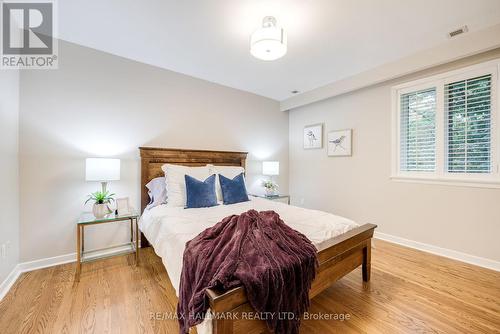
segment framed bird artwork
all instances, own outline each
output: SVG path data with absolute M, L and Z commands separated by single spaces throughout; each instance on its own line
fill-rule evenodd
M 323 123 L 319 124 L 309 125 L 304 127 L 303 140 L 303 145 L 304 149 L 321 149 L 323 146 Z
M 347 129 L 343 130 L 332 131 L 328 133 L 327 138 L 327 142 L 328 156 L 352 156 L 352 129 Z

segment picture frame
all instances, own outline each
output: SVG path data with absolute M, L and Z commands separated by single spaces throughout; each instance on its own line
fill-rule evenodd
M 344 129 L 340 130 L 330 131 L 327 136 L 327 152 L 328 156 L 332 157 L 345 156 L 352 156 L 352 129 Z
M 323 148 L 323 123 L 314 124 L 310 125 L 304 127 L 303 134 L 303 149 L 319 149 Z
M 129 198 L 127 197 L 123 198 L 120 198 L 116 199 L 116 212 L 118 216 L 121 216 L 126 215 L 131 213 L 131 209 L 129 203 Z

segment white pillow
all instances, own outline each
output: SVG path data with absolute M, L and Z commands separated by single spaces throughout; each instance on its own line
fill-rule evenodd
M 210 169 L 208 166 L 198 167 L 193 167 L 178 165 L 166 164 L 161 167 L 165 174 L 165 178 L 167 193 L 167 207 L 186 207 L 186 192 L 185 175 L 191 176 L 201 181 L 203 181 L 211 175 L 216 173 L 210 173 Z
M 238 166 L 221 166 L 207 165 L 210 169 L 210 175 L 215 174 L 217 174 L 216 187 L 217 198 L 218 202 L 223 201 L 222 192 L 219 179 L 219 174 L 222 175 L 227 178 L 232 179 L 238 175 L 245 172 L 245 168 Z

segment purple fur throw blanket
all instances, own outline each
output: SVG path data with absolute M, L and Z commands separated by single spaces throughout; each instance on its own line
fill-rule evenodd
M 204 291 L 208 288 L 216 288 L 226 290 L 243 285 L 250 303 L 258 314 L 266 314 L 265 320 L 270 331 L 281 334 L 295 334 L 299 332 L 300 318 L 309 306 L 309 293 L 318 265 L 316 248 L 304 235 L 288 227 L 274 211 L 259 212 L 251 210 L 240 215 L 234 215 L 227 217 L 213 227 L 209 228 L 187 243 L 183 258 L 183 269 L 181 274 L 179 303 L 177 309 L 181 334 L 188 333 L 189 328 L 202 322 L 209 305 Z

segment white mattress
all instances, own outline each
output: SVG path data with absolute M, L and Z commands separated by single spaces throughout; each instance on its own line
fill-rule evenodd
M 192 239 L 207 228 L 213 226 L 227 216 L 234 214 L 240 214 L 254 208 L 258 211 L 273 210 L 278 213 L 286 224 L 305 235 L 315 245 L 318 250 L 322 250 L 325 242 L 360 225 L 348 219 L 325 212 L 301 208 L 274 201 L 254 197 L 250 197 L 252 201 L 229 205 L 220 205 L 208 208 L 186 209 L 179 207 L 169 207 L 162 205 L 144 212 L 139 223 L 140 228 L 152 245 L 157 255 L 161 257 L 171 281 L 178 296 L 178 290 L 182 268 L 183 254 L 186 242 Z M 198 333 L 211 333 L 211 328 L 198 325 Z M 205 326 L 210 326 L 205 322 Z

